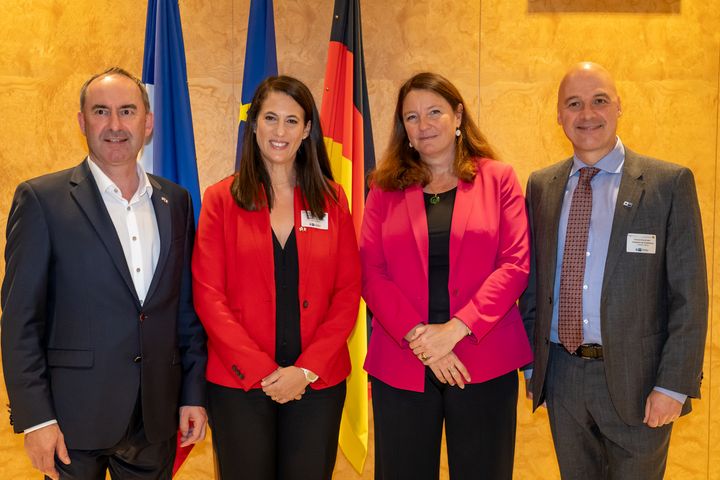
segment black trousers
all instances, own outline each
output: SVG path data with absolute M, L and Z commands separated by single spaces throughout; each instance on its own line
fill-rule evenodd
M 208 383 L 208 411 L 216 458 L 217 477 L 223 480 L 282 480 L 331 479 L 336 459 L 340 423 L 347 385 L 343 382 L 336 386 L 320 390 L 307 389 L 301 400 L 289 402 L 281 405 L 273 401 L 260 389 L 246 391 Z
M 117 444 L 109 449 L 93 450 L 68 450 L 71 461 L 70 465 L 65 465 L 56 456 L 55 464 L 62 480 L 105 480 L 107 470 L 113 480 L 170 480 L 172 476 L 172 469 L 175 457 L 177 440 L 175 435 L 160 443 L 149 443 L 145 435 L 139 397 L 127 432 Z
M 512 480 L 517 412 L 518 378 L 516 370 L 483 383 L 466 385 L 464 390 L 439 382 L 430 369 L 426 367 L 425 392 L 415 392 L 394 388 L 375 378 L 371 378 L 375 436 L 375 480 L 435 480 L 439 478 L 440 456 L 443 421 L 445 425 L 450 476 L 452 480 L 472 479 L 495 480 Z

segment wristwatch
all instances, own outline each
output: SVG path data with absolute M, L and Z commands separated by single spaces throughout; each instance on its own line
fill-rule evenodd
M 301 367 L 306 379 L 309 383 L 313 383 L 319 379 L 318 375 L 305 368 Z

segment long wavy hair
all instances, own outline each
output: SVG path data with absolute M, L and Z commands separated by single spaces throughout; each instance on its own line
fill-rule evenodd
M 323 139 L 319 115 L 312 94 L 305 84 L 294 78 L 286 75 L 266 78 L 256 89 L 247 114 L 247 124 L 244 131 L 240 165 L 231 187 L 231 193 L 239 207 L 252 211 L 267 207 L 272 210 L 274 202 L 274 193 L 269 174 L 261 155 L 255 134 L 258 116 L 265 100 L 270 92 L 280 92 L 289 96 L 299 104 L 304 113 L 304 123 L 311 122 L 310 133 L 301 143 L 296 154 L 295 163 L 296 180 L 307 208 L 318 218 L 322 218 L 326 209 L 326 197 L 330 197 L 333 201 L 337 201 L 337 193 L 330 183 L 333 179 L 328 156 Z
M 446 100 L 456 113 L 459 104 L 463 105 L 460 128 L 461 135 L 456 138 L 454 173 L 463 181 L 472 181 L 477 173 L 476 157 L 496 158 L 492 148 L 473 120 L 461 95 L 455 86 L 446 78 L 436 73 L 424 72 L 415 75 L 405 82 L 399 90 L 394 117 L 393 129 L 388 145 L 377 168 L 369 175 L 368 182 L 385 190 L 401 190 L 413 185 L 427 185 L 431 179 L 431 172 L 416 150 L 411 147 L 403 121 L 403 104 L 406 97 L 412 90 L 426 90 L 436 93 Z

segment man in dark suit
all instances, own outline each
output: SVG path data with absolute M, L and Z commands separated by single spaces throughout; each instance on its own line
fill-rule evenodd
M 7 225 L 6 271 L 2 289 L 2 360 L 15 432 L 25 434 L 25 447 L 34 467 L 53 479 L 104 479 L 108 468 L 114 478 L 171 479 L 178 425 L 185 445 L 202 440 L 205 432 L 205 335 L 192 306 L 190 264 L 194 227 L 190 197 L 184 189 L 162 178 L 146 174 L 135 159 L 154 125 L 147 94 L 141 82 L 123 69 L 114 68 L 88 79 L 81 91 L 79 123 L 88 145 L 89 155 L 79 166 L 24 182 L 16 190 Z
M 532 258 L 530 283 L 520 305 L 535 357 L 527 394 L 533 398 L 533 409 L 546 401 L 561 474 L 564 479 L 660 479 L 664 474 L 672 422 L 690 410 L 690 397 L 699 398 L 708 309 L 705 256 L 700 214 L 693 176 L 687 168 L 638 155 L 625 147 L 615 133 L 621 107 L 613 79 L 607 70 L 593 62 L 574 66 L 563 78 L 558 95 L 558 120 L 574 148 L 574 157 L 531 174 L 526 191 L 532 234 Z

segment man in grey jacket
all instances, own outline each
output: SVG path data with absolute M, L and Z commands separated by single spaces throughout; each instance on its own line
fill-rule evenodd
M 527 394 L 533 398 L 533 409 L 546 401 L 562 479 L 661 479 L 664 474 L 672 422 L 690 410 L 690 397 L 699 398 L 708 310 L 707 279 L 701 219 L 692 171 L 685 167 L 644 157 L 629 150 L 615 134 L 622 107 L 611 74 L 599 65 L 588 62 L 576 65 L 564 76 L 558 91 L 558 122 L 573 145 L 574 157 L 531 174 L 526 191 L 532 234 L 532 258 L 530 284 L 519 302 L 535 357 Z

